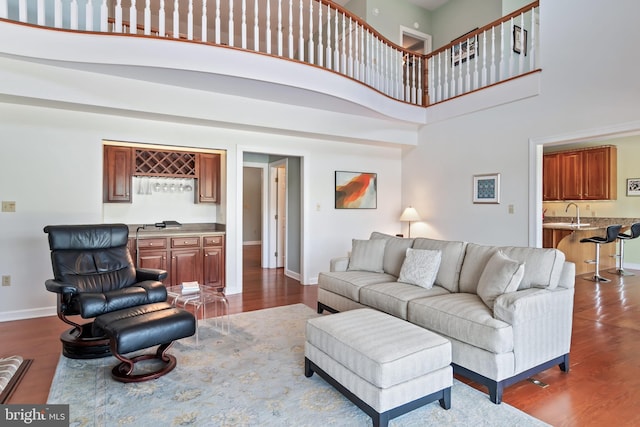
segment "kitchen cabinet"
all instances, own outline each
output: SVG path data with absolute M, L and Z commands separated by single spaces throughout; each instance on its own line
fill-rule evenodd
M 565 237 L 569 235 L 574 231 L 570 230 L 549 228 L 543 228 L 543 248 L 557 248 L 561 240 Z
M 547 201 L 560 200 L 559 186 L 560 172 L 560 155 L 556 153 L 552 154 L 546 155 L 543 158 L 543 200 Z
M 140 237 L 138 241 L 139 256 L 137 261 L 134 254 L 133 259 L 142 268 L 150 268 L 166 270 L 169 276 L 162 282 L 169 286 L 179 285 L 184 282 L 196 281 L 201 284 L 215 287 L 220 290 L 225 290 L 225 254 L 224 235 L 219 234 L 213 235 L 204 234 L 196 236 L 191 235 L 185 236 Z M 130 247 L 135 251 L 135 239 L 131 239 Z
M 107 203 L 131 203 L 131 193 L 133 170 L 133 154 L 131 148 L 127 147 L 104 145 L 103 188 L 103 201 Z
M 204 237 L 203 244 L 204 275 L 203 284 L 223 290 L 225 286 L 225 255 L 224 236 L 210 236 Z
M 199 169 L 198 178 L 196 182 L 195 201 L 197 203 L 220 203 L 220 154 L 211 154 L 199 153 Z
M 617 150 L 615 146 L 603 146 L 599 147 L 546 154 L 543 159 L 543 201 L 562 200 L 615 200 L 617 196 Z

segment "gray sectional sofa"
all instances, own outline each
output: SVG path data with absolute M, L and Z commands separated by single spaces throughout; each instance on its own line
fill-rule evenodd
M 556 365 L 568 373 L 575 277 L 575 264 L 566 261 L 563 253 L 555 249 L 485 246 L 459 241 L 444 241 L 425 238 L 401 238 L 374 232 L 368 240 L 354 240 L 350 257 L 334 258 L 329 271 L 319 275 L 318 312 L 336 312 L 365 307 L 373 308 L 421 326 L 450 340 L 454 372 L 488 387 L 491 401 L 500 404 L 505 387 Z

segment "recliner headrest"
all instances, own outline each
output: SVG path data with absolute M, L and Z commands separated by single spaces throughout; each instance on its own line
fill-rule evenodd
M 128 240 L 129 230 L 125 224 L 93 224 L 91 225 L 49 225 L 44 228 L 44 232 L 48 234 L 49 245 L 51 250 L 71 250 L 94 249 L 103 249 L 124 246 L 126 246 Z

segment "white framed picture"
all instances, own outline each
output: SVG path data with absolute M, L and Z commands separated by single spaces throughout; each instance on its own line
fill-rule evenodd
M 640 196 L 640 178 L 628 178 L 627 181 L 627 196 Z
M 491 203 L 496 204 L 500 203 L 500 173 L 491 174 L 473 175 L 473 203 Z

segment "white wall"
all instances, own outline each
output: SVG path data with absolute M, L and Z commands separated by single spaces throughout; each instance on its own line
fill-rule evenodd
M 412 226 L 412 234 L 493 244 L 536 245 L 529 237 L 529 231 L 542 212 L 531 199 L 537 184 L 529 177 L 535 161 L 530 152 L 530 141 L 583 138 L 619 124 L 639 122 L 637 99 L 640 94 L 640 81 L 637 77 L 640 58 L 627 53 L 635 51 L 634 32 L 636 16 L 640 13 L 640 3 L 634 0 L 620 1 L 614 9 L 602 2 L 584 2 L 577 0 L 542 1 L 540 9 L 542 67 L 540 96 L 431 124 L 420 130 L 418 147 L 405 149 L 403 156 L 403 204 L 414 204 L 423 217 L 424 223 Z M 472 200 L 472 178 L 474 174 L 501 172 L 501 205 L 473 205 Z M 460 97 L 449 105 L 463 108 L 470 97 Z M 584 31 L 597 21 L 600 31 Z M 508 214 L 508 204 L 514 204 L 514 214 Z

